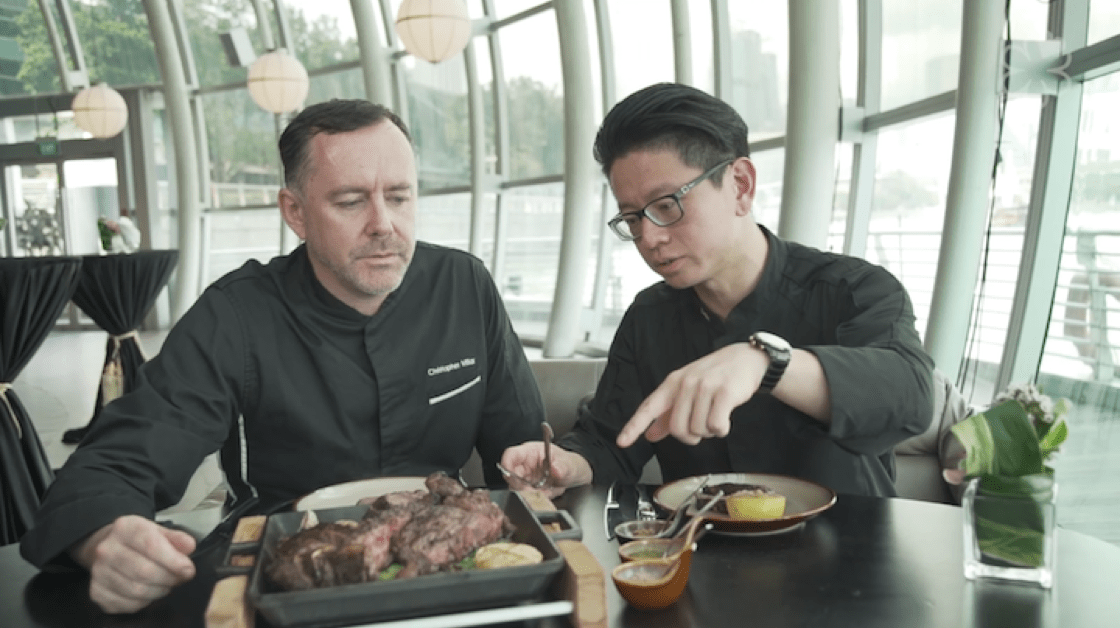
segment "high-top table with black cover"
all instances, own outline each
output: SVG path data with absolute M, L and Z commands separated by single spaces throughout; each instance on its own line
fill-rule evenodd
M 962 509 L 949 505 L 900 499 L 840 495 L 836 505 L 796 531 L 766 537 L 738 538 L 710 533 L 699 542 L 686 592 L 672 607 L 657 611 L 639 611 L 628 606 L 615 591 L 608 572 L 618 563 L 617 541 L 608 541 L 603 534 L 605 487 L 582 487 L 556 500 L 582 526 L 583 540 L 607 572 L 608 625 L 613 627 L 636 628 L 848 627 L 853 628 L 1100 628 L 1116 626 L 1120 615 L 1120 547 L 1074 531 L 1057 529 L 1057 574 L 1051 591 L 1020 584 L 969 581 L 962 576 Z M 0 549 L 0 623 L 9 628 L 110 626 L 204 626 L 203 614 L 217 576 L 207 560 L 200 560 L 197 578 L 136 615 L 111 617 L 100 614 L 89 600 L 87 575 L 41 573 L 20 559 L 15 545 Z M 177 514 L 182 525 L 198 525 L 205 512 Z M 540 621 L 543 628 L 568 627 L 567 618 Z M 257 627 L 269 625 L 258 615 Z
M 80 280 L 71 300 L 96 323 L 109 334 L 102 374 L 91 419 L 86 426 L 69 430 L 63 434 L 63 442 L 71 444 L 78 443 L 96 420 L 105 404 L 134 388 L 137 371 L 146 359 L 135 332 L 154 304 L 157 297 L 168 281 L 180 256 L 177 250 L 148 250 L 124 254 L 94 255 L 83 256 Z
M 77 285 L 81 260 L 77 257 L 0 257 L 0 494 L 0 544 L 15 543 L 28 528 L 47 487 L 53 479 L 53 472 L 31 419 L 12 387 L 12 383 L 36 352 L 56 323 Z

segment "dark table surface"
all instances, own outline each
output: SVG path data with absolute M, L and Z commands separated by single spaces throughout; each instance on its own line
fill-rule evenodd
M 618 563 L 616 541 L 607 541 L 603 533 L 604 487 L 582 487 L 556 500 L 583 527 L 584 541 L 608 573 L 607 595 L 609 626 L 634 627 L 782 627 L 795 626 L 987 628 L 1088 627 L 1120 625 L 1120 548 L 1078 532 L 1057 530 L 1057 571 L 1051 591 L 1022 584 L 968 581 L 962 574 L 962 516 L 958 507 L 910 500 L 840 496 L 835 506 L 797 530 L 781 535 L 746 538 L 707 534 L 694 556 L 688 590 L 676 604 L 661 611 L 639 611 L 629 607 L 610 584 L 609 569 Z M 201 567 L 197 578 L 138 615 L 113 617 L 101 615 L 92 606 L 85 591 L 85 575 L 41 574 L 19 557 L 17 546 L 0 547 L 0 624 L 12 628 L 68 626 L 199 626 L 215 578 L 213 571 Z M 206 514 L 183 513 L 177 521 L 195 529 L 211 524 Z M 567 626 L 567 621 L 545 620 L 543 626 Z

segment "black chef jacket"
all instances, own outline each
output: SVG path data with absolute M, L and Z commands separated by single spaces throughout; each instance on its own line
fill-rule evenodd
M 932 360 L 920 343 L 910 299 L 901 284 L 885 269 L 853 257 L 832 254 L 782 240 L 763 228 L 771 247 L 759 284 L 723 321 L 707 313 L 693 289 L 674 289 L 661 282 L 642 291 L 625 314 L 610 348 L 608 362 L 588 412 L 559 444 L 584 456 L 594 468 L 594 482 L 637 481 L 645 463 L 655 454 L 665 481 L 715 472 L 773 473 L 810 479 L 842 493 L 895 496 L 893 446 L 910 436 L 922 433 L 931 421 Z M 745 342 L 755 331 L 768 331 L 787 339 L 792 346 L 815 353 L 825 371 L 831 399 L 831 425 L 826 425 L 768 395 L 757 395 L 733 411 L 730 435 L 689 446 L 671 437 L 654 444 L 642 439 L 624 451 L 614 444 L 616 436 L 641 403 L 669 373 L 732 342 Z
M 214 283 L 170 331 L 158 355 L 141 368 L 137 390 L 109 404 L 50 486 L 33 528 L 22 538 L 22 554 L 40 567 L 80 539 L 126 513 L 149 516 L 178 502 L 204 457 L 217 450 L 235 503 L 256 497 L 260 512 L 329 484 L 378 476 L 421 476 L 442 470 L 455 477 L 477 446 L 489 484 L 505 486 L 494 465 L 507 447 L 538 437 L 544 414 L 539 389 L 490 275 L 478 259 L 463 252 L 420 242 L 402 283 L 373 316 L 364 316 L 336 299 L 315 279 L 304 246 L 263 266 L 253 260 Z

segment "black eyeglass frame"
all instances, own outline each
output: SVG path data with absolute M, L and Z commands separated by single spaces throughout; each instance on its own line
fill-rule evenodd
M 643 216 L 656 226 L 667 227 L 680 221 L 684 215 L 684 210 L 682 199 L 686 194 L 706 180 L 710 178 L 720 169 L 734 162 L 734 159 L 728 159 L 713 166 L 691 181 L 685 184 L 675 192 L 653 199 L 640 210 L 632 212 L 619 213 L 608 221 L 608 227 L 623 241 L 635 241 L 641 236 L 635 236 L 622 229 L 621 225 L 629 216 L 636 216 L 639 222 Z M 647 211 L 650 207 L 667 199 L 672 199 L 676 204 L 678 211 L 677 217 L 668 221 L 661 221 Z

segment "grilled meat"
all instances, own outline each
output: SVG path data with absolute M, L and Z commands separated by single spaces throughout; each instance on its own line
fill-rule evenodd
M 437 473 L 426 479 L 427 490 L 397 492 L 361 502 L 370 504 L 370 510 L 361 520 L 318 524 L 278 542 L 265 567 L 266 574 L 275 585 L 285 590 L 301 590 L 376 580 L 379 573 L 394 561 L 404 564 L 398 578 L 427 574 L 446 569 L 463 559 L 477 548 L 512 532 L 513 528 L 502 510 L 492 502 L 486 489 L 468 490 L 445 474 Z

